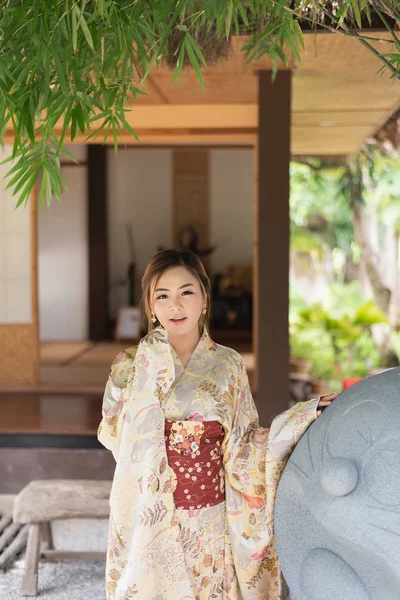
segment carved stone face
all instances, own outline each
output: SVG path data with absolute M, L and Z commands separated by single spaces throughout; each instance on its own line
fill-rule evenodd
M 290 600 L 400 600 L 400 368 L 394 368 L 364 379 L 341 394 L 307 431 L 296 447 L 285 469 L 278 488 L 275 510 L 275 529 L 277 548 L 282 570 L 291 592 Z

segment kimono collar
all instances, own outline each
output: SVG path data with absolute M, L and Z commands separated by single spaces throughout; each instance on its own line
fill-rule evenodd
M 153 384 L 148 381 L 149 387 L 162 403 L 166 398 L 175 380 L 175 362 L 174 355 L 176 354 L 168 340 L 168 331 L 161 326 L 158 326 L 142 339 L 139 345 L 138 354 L 138 360 L 143 360 L 146 370 L 151 364 L 151 372 L 154 376 L 150 378 L 150 372 L 147 372 L 146 379 L 153 379 Z M 186 368 L 194 371 L 199 378 L 204 377 L 214 363 L 215 355 L 217 344 L 212 341 L 206 329 L 204 328 L 202 335 L 190 358 L 190 360 Z M 144 385 L 143 379 L 140 385 Z
M 168 350 L 173 357 L 176 353 L 169 341 L 168 331 L 163 326 L 159 325 L 148 334 L 145 338 L 146 341 L 153 346 L 154 350 L 160 351 L 163 353 Z M 202 354 L 206 354 L 210 351 L 214 352 L 217 346 L 211 339 L 206 327 L 204 327 L 203 332 L 197 344 L 192 353 L 191 358 L 197 356 L 201 356 Z

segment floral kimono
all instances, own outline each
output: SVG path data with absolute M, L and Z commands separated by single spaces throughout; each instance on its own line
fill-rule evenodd
M 270 429 L 260 428 L 242 357 L 234 350 L 214 343 L 205 330 L 185 369 L 169 342 L 167 331 L 159 326 L 133 347 L 118 355 L 112 366 L 103 401 L 103 416 L 98 432 L 99 441 L 114 453 L 116 466 L 110 498 L 110 518 L 106 573 L 107 600 L 278 600 L 280 596 L 280 571 L 276 553 L 273 528 L 274 501 L 278 482 L 288 457 L 301 436 L 316 417 L 317 400 L 300 403 L 275 418 Z

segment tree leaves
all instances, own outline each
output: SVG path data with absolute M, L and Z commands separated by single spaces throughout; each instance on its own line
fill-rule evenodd
M 317 0 L 307 3 L 302 0 L 221 0 L 163 0 L 158 2 L 146 0 L 125 1 L 105 0 L 9 0 L 0 4 L 0 138 L 4 138 L 6 130 L 14 135 L 13 158 L 19 166 L 12 176 L 14 192 L 21 205 L 25 203 L 35 182 L 40 182 L 40 203 L 50 202 L 53 195 L 59 197 L 63 188 L 59 164 L 64 142 L 82 135 L 105 142 L 111 138 L 116 151 L 121 136 L 127 132 L 136 137 L 135 131 L 126 119 L 126 113 L 133 101 L 144 92 L 144 85 L 153 67 L 157 66 L 170 49 L 170 41 L 178 36 L 178 42 L 172 54 L 175 65 L 173 79 L 178 81 L 187 63 L 193 68 L 201 87 L 204 83 L 202 68 L 206 67 L 205 53 L 199 42 L 199 31 L 209 31 L 215 39 L 229 38 L 236 33 L 246 33 L 250 36 L 244 49 L 248 62 L 267 55 L 272 59 L 275 74 L 280 61 L 285 63 L 293 55 L 300 61 L 300 47 L 305 48 L 301 26 L 306 6 L 314 6 L 314 25 L 325 3 Z M 359 29 L 365 14 L 370 21 L 370 7 L 374 8 L 373 0 L 345 0 L 332 19 L 338 29 L 346 27 L 346 35 L 352 35 L 346 20 L 351 12 Z M 400 44 L 392 31 L 392 52 L 384 54 L 370 47 L 395 77 L 400 77 Z M 390 28 L 388 18 L 398 10 L 393 2 L 379 3 L 379 15 L 385 28 Z
M 188 32 L 184 38 L 183 44 L 186 50 L 192 65 L 198 78 L 200 84 L 204 89 L 204 82 L 202 74 L 200 68 L 199 64 L 199 60 L 206 67 L 206 63 L 204 57 L 196 43 L 191 35 Z
M 78 28 L 80 27 L 82 31 L 87 43 L 92 51 L 94 52 L 94 48 L 93 39 L 89 28 L 85 18 L 83 10 L 86 0 L 82 0 L 82 7 L 81 9 L 76 5 L 73 6 L 72 11 L 72 24 L 73 46 L 75 40 L 75 45 L 74 49 L 76 53 L 77 47 L 77 42 Z M 104 10 L 104 4 L 103 7 Z

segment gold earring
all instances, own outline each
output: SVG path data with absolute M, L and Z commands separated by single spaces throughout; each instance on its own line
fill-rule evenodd
M 151 319 L 154 325 L 154 323 L 155 323 L 157 319 L 154 313 L 152 313 L 152 317 Z

